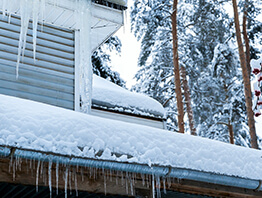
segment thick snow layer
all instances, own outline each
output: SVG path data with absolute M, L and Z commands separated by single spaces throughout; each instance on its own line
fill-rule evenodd
M 169 132 L 164 130 L 138 125 L 105 119 L 48 105 L 4 95 L 0 95 L 0 145 L 14 146 L 24 148 L 65 154 L 99 159 L 138 163 L 140 164 L 159 165 L 177 167 L 199 170 L 254 179 L 262 179 L 262 173 L 261 169 L 262 159 L 262 151 L 236 146 L 216 141 L 183 134 Z M 123 154 L 121 157 L 116 157 L 113 153 Z M 103 155 L 96 156 L 99 151 Z
M 160 103 L 153 99 L 145 95 L 137 93 L 131 92 L 115 84 L 110 82 L 107 80 L 97 76 L 93 74 L 93 91 L 92 95 L 93 105 L 123 112 L 127 112 L 135 114 L 156 117 L 163 117 L 165 112 L 164 108 Z

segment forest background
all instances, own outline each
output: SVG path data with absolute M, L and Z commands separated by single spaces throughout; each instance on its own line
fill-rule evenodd
M 178 2 L 177 17 L 179 64 L 185 68 L 184 78 L 187 82 L 190 92 L 195 127 L 197 135 L 226 142 L 230 142 L 229 125 L 233 128 L 235 144 L 243 146 L 250 147 L 250 138 L 247 120 L 242 76 L 234 26 L 233 9 L 230 0 L 182 0 Z M 130 35 L 128 27 L 125 27 L 126 39 L 122 39 L 123 44 L 130 42 L 122 48 L 121 40 L 116 36 L 111 38 L 92 55 L 94 73 L 107 79 L 121 86 L 126 87 L 126 83 L 115 70 L 120 69 L 114 54 L 121 54 L 121 50 L 129 49 L 122 58 L 121 71 L 125 70 L 129 74 L 128 81 L 128 86 L 131 90 L 149 95 L 159 101 L 167 111 L 167 128 L 171 131 L 178 132 L 173 65 L 172 27 L 171 22 L 172 5 L 173 1 L 159 0 L 146 0 L 134 1 L 130 0 L 127 15 L 127 24 L 131 24 L 132 33 L 139 42 L 135 42 Z M 243 13 L 247 10 L 247 28 L 250 45 L 250 59 L 257 59 L 261 56 L 262 42 L 262 27 L 261 4 L 260 0 L 239 0 L 238 7 L 242 24 Z M 184 118 L 187 134 L 190 130 L 186 114 Z M 130 76 L 135 73 L 134 79 L 130 84 Z M 262 148 L 262 140 L 259 136 L 259 143 Z M 251 80 L 255 77 L 250 72 Z M 258 135 L 259 130 L 257 126 Z

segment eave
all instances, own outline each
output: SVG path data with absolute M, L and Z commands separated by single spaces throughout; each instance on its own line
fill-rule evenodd
M 123 13 L 125 9 L 125 6 L 114 3 L 101 0 L 92 0 L 91 7 L 91 20 L 91 50 L 94 51 L 119 29 L 124 24 Z M 76 31 L 78 30 L 76 19 L 76 10 L 78 9 L 78 5 L 79 1 L 71 0 L 57 1 L 55 6 L 54 4 L 54 0 L 46 0 L 45 8 L 39 17 L 39 26 L 44 22 L 44 24 L 53 25 L 57 27 L 62 28 L 68 29 Z M 11 16 L 21 16 L 20 1 L 18 0 L 12 0 L 13 2 L 12 6 L 8 7 L 7 14 L 11 14 Z M 3 1 L 0 1 L 0 13 L 4 12 L 3 11 Z M 33 18 L 31 15 L 31 19 Z
M 72 185 L 70 189 L 75 190 L 102 193 L 134 196 L 136 193 L 143 192 L 148 196 L 152 197 L 152 189 L 160 187 L 159 191 L 176 191 L 201 195 L 229 197 L 262 197 L 262 190 L 261 181 L 250 179 L 212 173 L 181 168 L 160 166 L 156 165 L 149 166 L 144 164 L 131 163 L 94 159 L 63 155 L 49 152 L 37 151 L 19 148 L 0 146 L 0 163 L 1 167 L 0 176 L 0 182 L 28 185 L 35 185 L 37 169 L 37 164 L 41 162 L 43 169 L 46 170 L 45 175 L 48 179 L 48 168 L 51 162 L 52 174 L 52 188 L 56 188 L 57 184 L 60 189 L 65 189 L 65 183 L 61 180 L 56 184 L 56 164 L 59 163 L 59 178 L 62 178 L 65 171 L 71 170 L 73 176 L 73 171 L 78 182 L 76 186 Z M 48 182 L 39 180 L 39 186 L 48 186 Z M 124 178 L 125 182 L 130 182 L 126 185 L 121 185 L 121 178 Z M 133 184 L 133 190 L 129 189 Z

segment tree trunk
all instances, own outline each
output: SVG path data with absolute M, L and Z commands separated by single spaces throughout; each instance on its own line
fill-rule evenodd
M 258 149 L 258 145 L 256 132 L 255 125 L 254 116 L 252 108 L 252 99 L 251 88 L 250 83 L 249 76 L 246 63 L 246 57 L 245 55 L 242 41 L 241 36 L 239 21 L 238 11 L 237 4 L 236 0 L 232 0 L 233 5 L 234 17 L 235 26 L 237 39 L 239 54 L 240 58 L 240 62 L 242 70 L 244 85 L 245 98 L 247 113 L 249 130 L 251 138 L 251 147 L 254 148 Z
M 172 27 L 173 45 L 173 57 L 174 69 L 175 85 L 175 89 L 177 102 L 178 118 L 178 125 L 179 131 L 180 133 L 184 133 L 184 123 L 183 119 L 184 115 L 183 107 L 182 94 L 181 88 L 180 73 L 179 67 L 178 48 L 177 27 L 177 6 L 178 0 L 174 0 L 173 3 L 173 12 L 171 16 L 172 22 Z
M 249 75 L 251 74 L 250 57 L 250 51 L 249 40 L 247 32 L 247 15 L 248 11 L 247 13 L 248 5 L 248 0 L 245 0 L 245 3 L 243 17 L 243 36 L 245 44 L 246 52 L 245 51 L 246 57 L 246 61 L 248 73 Z
M 233 130 L 233 126 L 229 121 L 228 126 L 230 138 L 230 143 L 233 144 L 234 144 L 234 135 Z
M 181 75 L 183 88 L 184 92 L 186 107 L 189 123 L 190 131 L 191 131 L 191 135 L 197 135 L 196 133 L 196 129 L 194 125 L 193 110 L 192 112 L 191 99 L 190 92 L 187 79 L 186 78 L 186 71 L 184 67 L 183 66 L 179 67 L 181 68 Z

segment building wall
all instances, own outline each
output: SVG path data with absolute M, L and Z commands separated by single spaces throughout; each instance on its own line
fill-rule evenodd
M 66 29 L 58 28 L 48 25 L 38 25 L 36 56 L 36 60 L 33 59 L 33 49 L 32 24 L 30 23 L 27 35 L 26 49 L 23 57 L 21 58 L 19 66 L 18 79 L 16 76 L 16 70 L 18 49 L 20 30 L 20 18 L 12 16 L 9 24 L 9 17 L 0 17 L 0 94 L 4 94 L 37 101 L 53 105 L 70 109 L 74 109 L 74 60 L 74 32 Z

